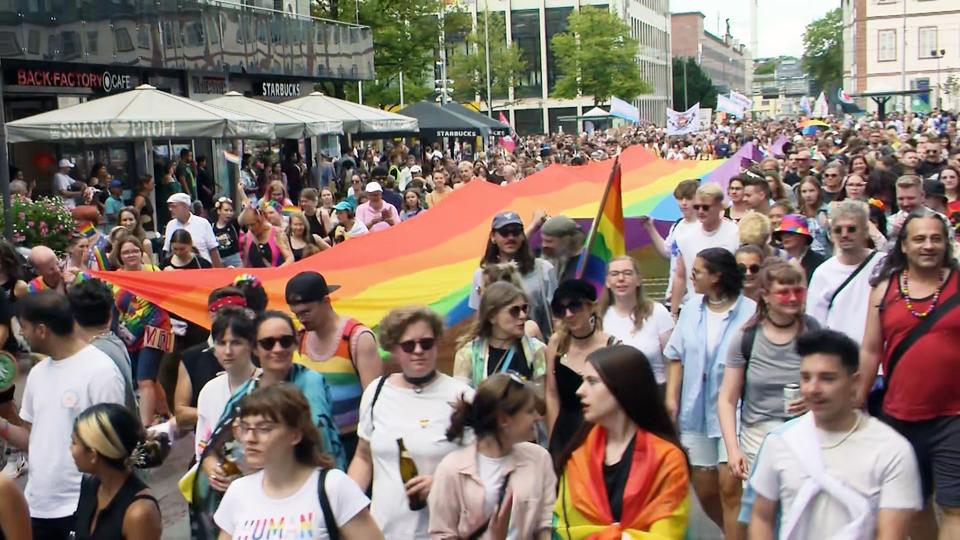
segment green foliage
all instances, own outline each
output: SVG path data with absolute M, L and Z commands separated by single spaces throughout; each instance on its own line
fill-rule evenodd
M 466 36 L 466 52 L 450 58 L 449 78 L 455 81 L 453 98 L 462 102 L 473 101 L 478 94 L 483 103 L 487 102 L 486 35 L 485 30 L 486 18 L 480 12 L 476 30 Z M 508 46 L 506 42 L 505 22 L 502 16 L 497 17 L 492 14 L 489 18 L 489 41 L 490 75 L 492 96 L 501 96 L 507 94 L 512 82 L 517 79 L 526 67 L 519 46 L 515 43 Z
M 822 88 L 838 85 L 842 81 L 843 65 L 843 51 L 842 36 L 843 28 L 841 7 L 828 12 L 823 17 L 808 24 L 803 36 L 804 50 L 802 62 L 804 68 L 813 80 Z
M 778 61 L 767 61 L 769 62 L 759 63 L 755 66 L 754 73 L 756 75 L 770 75 L 774 74 L 776 69 L 778 65 Z
M 16 244 L 28 247 L 44 245 L 49 247 L 59 254 L 63 253 L 67 246 L 70 236 L 69 232 L 74 229 L 75 223 L 71 213 L 66 209 L 62 200 L 58 197 L 48 198 L 44 197 L 33 201 L 16 198 L 11 201 L 10 217 L 12 215 L 13 239 Z M 0 211 L 0 230 L 4 228 L 6 216 Z
M 701 107 L 715 109 L 717 101 L 717 92 L 711 78 L 706 74 L 692 57 L 683 58 L 673 57 L 673 110 L 682 111 L 699 102 Z M 686 104 L 684 98 L 684 64 L 686 68 Z
M 580 95 L 593 96 L 595 106 L 603 103 L 613 96 L 629 101 L 642 94 L 652 92 L 652 87 L 642 79 L 636 57 L 639 50 L 638 42 L 631 37 L 629 25 L 607 10 L 591 7 L 584 7 L 578 11 L 572 11 L 568 19 L 568 31 L 554 35 L 551 42 L 555 55 L 559 75 L 552 97 L 563 98 L 574 98 Z

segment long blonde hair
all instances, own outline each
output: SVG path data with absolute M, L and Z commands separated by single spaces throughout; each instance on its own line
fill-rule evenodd
M 636 290 L 636 304 L 631 314 L 631 318 L 634 324 L 634 329 L 638 331 L 643 327 L 644 321 L 652 315 L 654 306 L 652 301 L 646 297 L 643 284 L 642 277 L 638 261 L 632 257 L 626 255 L 613 258 L 609 261 L 608 266 L 614 262 L 629 261 L 639 280 L 639 284 Z M 605 291 L 600 300 L 598 313 L 602 315 L 606 313 L 614 304 L 614 298 L 612 290 L 605 285 Z

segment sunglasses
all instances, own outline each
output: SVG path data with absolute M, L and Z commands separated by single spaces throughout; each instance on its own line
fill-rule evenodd
M 738 264 L 738 268 L 742 273 L 751 275 L 759 273 L 760 269 L 761 269 L 760 265 L 756 264 L 747 265 L 743 264 Z
M 498 401 L 501 402 L 509 395 L 510 388 L 516 384 L 520 385 L 521 387 L 526 385 L 527 381 L 525 377 L 514 370 L 509 370 L 502 373 L 508 377 L 509 379 Z
M 696 211 L 706 211 L 712 208 L 713 205 L 697 204 L 695 204 L 691 207 Z
M 278 337 L 267 337 L 257 340 L 258 345 L 265 350 L 272 351 L 279 342 L 281 349 L 287 349 L 296 344 L 296 337 L 292 335 L 285 335 Z
M 855 234 L 858 230 L 858 226 L 835 226 L 832 230 L 833 233 L 838 235 L 845 234 Z
M 826 177 L 839 177 L 839 174 L 833 173 L 824 173 L 823 176 Z
M 568 310 L 574 315 L 580 312 L 584 309 L 585 305 L 582 300 L 575 300 L 565 304 L 559 304 L 552 306 L 552 312 L 556 317 L 561 318 L 565 316 Z
M 402 341 L 398 345 L 403 352 L 410 354 L 414 353 L 418 345 L 422 352 L 427 352 L 434 348 L 436 342 L 436 338 L 421 338 L 421 339 Z
M 793 298 L 800 300 L 803 300 L 806 296 L 807 291 L 805 287 L 800 286 L 771 293 L 780 301 L 785 302 Z
M 508 310 L 509 315 L 514 318 L 520 318 L 521 313 L 525 315 L 529 313 L 529 308 L 528 304 L 521 304 L 523 305 L 511 306 Z
M 516 237 L 523 236 L 524 232 L 522 227 L 504 227 L 496 230 L 497 234 L 504 237 Z

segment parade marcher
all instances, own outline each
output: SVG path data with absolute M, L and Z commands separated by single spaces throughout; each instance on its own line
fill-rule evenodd
M 584 382 L 578 390 L 586 422 L 565 453 L 554 461 L 561 475 L 554 515 L 555 537 L 573 540 L 585 540 L 589 538 L 653 537 L 674 540 L 685 539 L 690 504 L 688 486 L 690 479 L 689 467 L 676 435 L 676 429 L 660 398 L 653 373 L 641 352 L 630 346 L 617 345 L 596 350 L 587 359 L 583 373 Z
M 750 176 L 744 180 L 744 187 L 743 200 L 745 205 L 748 210 L 766 215 L 770 212 L 771 201 L 775 201 L 773 194 L 768 183 L 764 179 L 754 176 Z
M 113 362 L 100 350 L 84 341 L 75 332 L 72 311 L 66 296 L 52 291 L 42 291 L 18 301 L 21 332 L 33 352 L 48 356 L 33 367 L 28 375 L 21 403 L 20 417 L 24 425 L 15 425 L 4 419 L 0 419 L 0 437 L 15 447 L 28 451 L 32 462 L 43 465 L 29 467 L 26 496 L 30 509 L 34 539 L 67 540 L 74 526 L 81 485 L 81 475 L 70 455 L 70 427 L 81 411 L 95 404 L 104 403 L 122 404 L 124 400 L 123 379 Z
M 545 337 L 549 337 L 552 332 L 552 322 L 549 311 L 550 302 L 557 285 L 557 279 L 555 269 L 552 264 L 542 259 L 534 258 L 520 216 L 513 211 L 498 213 L 494 218 L 491 227 L 491 232 L 478 268 L 474 272 L 468 306 L 476 311 L 480 306 L 480 291 L 482 279 L 482 266 L 489 263 L 517 262 L 523 283 L 523 288 L 529 301 L 529 311 L 526 315 L 538 324 Z
M 33 538 L 28 504 L 22 492 L 14 481 L 4 475 L 0 474 L 0 500 L 4 501 L 4 505 L 0 505 L 0 538 L 7 540 L 29 540 Z
M 248 539 L 270 530 L 297 531 L 298 535 L 319 538 L 343 538 L 347 540 L 375 540 L 384 538 L 368 510 L 370 501 L 353 480 L 336 468 L 335 459 L 319 450 L 324 447 L 322 435 L 312 421 L 307 401 L 296 387 L 287 383 L 258 388 L 240 400 L 237 416 L 237 432 L 243 447 L 245 463 L 258 472 L 238 479 L 230 484 L 213 518 L 220 529 L 220 539 Z
M 508 282 L 500 281 L 484 286 L 475 324 L 461 339 L 454 359 L 453 376 L 474 388 L 486 377 L 499 372 L 514 371 L 531 380 L 541 382 L 546 370 L 545 353 L 547 348 L 540 340 L 527 336 L 526 327 L 530 308 L 528 299 L 525 292 Z
M 356 219 L 353 206 L 348 201 L 341 201 L 334 206 L 338 224 L 335 229 L 333 235 L 333 239 L 335 243 L 341 243 L 352 237 L 368 234 L 369 230 L 360 220 Z
M 583 420 L 582 410 L 576 393 L 583 381 L 581 375 L 588 355 L 597 349 L 612 345 L 617 340 L 603 331 L 602 326 L 603 319 L 598 317 L 596 309 L 596 290 L 592 284 L 583 279 L 573 279 L 562 282 L 555 291 L 551 306 L 552 313 L 558 322 L 556 329 L 547 346 L 545 391 L 547 428 L 550 436 L 548 447 L 553 455 L 559 454 L 577 431 Z
M 384 199 L 384 190 L 378 182 L 372 181 L 367 184 L 364 191 L 368 198 L 367 202 L 358 205 L 356 209 L 356 219 L 367 227 L 370 231 L 378 230 L 399 224 L 401 222 L 398 210 L 395 206 Z
M 443 324 L 440 316 L 424 306 L 393 309 L 380 323 L 380 334 L 384 349 L 389 351 L 401 372 L 380 377 L 366 387 L 361 400 L 358 433 L 360 441 L 348 472 L 362 489 L 373 489 L 371 512 L 388 540 L 403 540 L 428 537 L 429 512 L 425 508 L 432 484 L 434 471 L 441 460 L 458 446 L 446 440 L 445 434 L 449 427 L 453 403 L 465 396 L 469 399 L 473 392 L 465 383 L 437 371 L 438 343 L 442 336 Z M 415 464 L 416 477 L 403 478 L 409 474 L 401 474 L 400 459 L 403 451 Z
M 148 485 L 133 472 L 133 468 L 145 468 L 158 465 L 169 449 L 167 443 L 159 442 L 145 444 L 147 435 L 135 414 L 123 406 L 112 403 L 103 403 L 87 408 L 77 417 L 72 430 L 71 453 L 78 470 L 85 475 L 82 480 L 75 524 L 71 540 L 161 540 L 162 524 L 159 501 L 151 494 Z
M 824 262 L 825 258 L 810 247 L 814 239 L 809 230 L 807 218 L 799 214 L 786 214 L 772 234 L 774 241 L 782 246 L 791 260 L 796 261 L 803 269 L 805 274 L 804 279 L 807 283 L 816 269 Z
M 279 267 L 293 262 L 293 256 L 286 236 L 280 228 L 269 221 L 269 210 L 257 206 L 247 206 L 240 214 L 239 225 L 247 227 L 247 232 L 241 235 L 240 242 L 240 250 L 243 266 L 250 268 Z
M 868 248 L 868 220 L 867 205 L 858 201 L 844 201 L 831 206 L 829 221 L 831 233 L 834 243 L 834 255 L 819 266 L 810 279 L 806 309 L 807 315 L 820 322 L 824 327 L 842 332 L 858 343 L 862 342 L 869 303 L 870 289 L 869 280 L 883 255 Z
M 899 211 L 888 219 L 888 227 L 887 236 L 890 240 L 887 244 L 885 251 L 890 251 L 898 238 L 900 231 L 908 216 L 916 209 L 923 207 L 926 200 L 921 177 L 914 175 L 905 175 L 896 180 L 896 198 Z
M 348 461 L 352 459 L 357 443 L 357 426 L 361 395 L 371 382 L 383 374 L 383 364 L 378 353 L 376 338 L 370 329 L 352 317 L 339 315 L 333 308 L 329 295 L 340 287 L 328 284 L 323 276 L 316 272 L 307 271 L 299 273 L 288 281 L 285 290 L 285 298 L 290 310 L 303 326 L 304 332 L 300 339 L 298 363 L 324 374 L 331 391 L 333 414 Z
M 189 231 L 184 229 L 181 229 L 174 232 L 170 237 L 170 245 L 169 255 L 162 261 L 160 266 L 162 270 L 169 271 L 211 268 L 211 263 L 206 259 L 198 255 L 194 245 L 193 239 Z
M 28 260 L 37 276 L 36 278 L 28 282 L 24 294 L 30 294 L 47 290 L 51 290 L 60 294 L 65 294 L 67 284 L 55 252 L 46 246 L 41 245 L 31 248 Z
M 807 176 L 798 185 L 798 200 L 797 213 L 807 218 L 808 228 L 814 240 L 810 248 L 814 251 L 826 257 L 830 256 L 832 249 L 827 234 L 827 221 L 826 216 L 827 208 L 823 201 L 823 190 L 819 180 L 812 176 Z
M 486 378 L 478 387 L 472 401 L 461 398 L 455 405 L 447 438 L 461 441 L 470 430 L 477 441 L 447 455 L 436 468 L 429 498 L 431 539 L 479 538 L 488 530 L 493 538 L 520 538 L 540 540 L 550 540 L 556 494 L 556 478 L 549 452 L 530 441 L 535 437 L 536 425 L 540 416 L 537 409 L 538 398 L 535 390 L 520 377 L 512 373 L 502 373 Z
M 214 203 L 214 213 L 213 232 L 217 240 L 220 258 L 224 266 L 237 268 L 242 266 L 242 259 L 240 255 L 240 232 L 235 217 L 234 201 L 227 197 L 221 197 Z
M 552 264 L 556 272 L 558 282 L 576 278 L 577 263 L 584 247 L 585 235 L 578 223 L 569 217 L 560 215 L 551 217 L 545 220 L 540 228 L 542 257 Z
M 334 203 L 332 193 L 328 189 L 324 189 L 320 192 L 313 188 L 306 188 L 301 192 L 299 201 L 301 210 L 305 216 L 309 226 L 309 230 L 314 234 L 327 241 L 334 228 L 331 218 L 331 211 Z
M 673 196 L 681 212 L 682 217 L 671 225 L 669 232 L 665 239 L 661 237 L 652 220 L 647 216 L 641 218 L 641 222 L 651 241 L 654 248 L 661 257 L 669 260 L 668 284 L 664 299 L 668 302 L 671 300 L 677 261 L 680 256 L 677 239 L 686 228 L 693 228 L 699 225 L 697 213 L 693 208 L 695 195 L 700 183 L 698 179 L 688 179 L 678 183 L 673 192 Z
M 912 443 L 919 465 L 925 502 L 924 512 L 912 523 L 909 531 L 918 538 L 935 538 L 937 526 L 929 496 L 934 493 L 942 514 L 939 526 L 942 539 L 960 534 L 960 494 L 956 489 L 958 484 L 956 448 L 960 447 L 960 390 L 954 382 L 954 375 L 960 362 L 960 350 L 953 345 L 960 330 L 960 299 L 957 264 L 946 218 L 927 209 L 921 208 L 912 212 L 906 219 L 878 273 L 872 279 L 866 326 L 861 347 L 861 379 L 858 401 L 864 403 L 870 390 L 874 387 L 874 376 L 883 365 L 883 389 L 878 400 L 883 419 Z
M 776 537 L 777 507 L 781 509 L 779 538 L 814 540 L 822 538 L 847 538 L 851 540 L 882 538 L 901 539 L 911 536 L 910 520 L 922 504 L 916 459 L 908 441 L 882 422 L 854 408 L 854 400 L 860 377 L 857 344 L 844 334 L 827 329 L 801 334 L 797 339 L 797 352 L 801 358 L 800 393 L 809 405 L 810 412 L 771 433 L 765 440 L 748 483 L 758 495 L 753 505 L 750 531 L 752 540 L 772 540 Z
M 602 314 L 604 331 L 626 345 L 630 345 L 643 352 L 651 366 L 658 384 L 665 394 L 666 368 L 663 357 L 663 350 L 670 337 L 675 324 L 668 310 L 661 303 L 653 301 L 646 297 L 638 261 L 630 256 L 621 256 L 613 259 L 608 263 L 605 288 L 598 312 Z
M 211 263 L 215 267 L 222 266 L 219 256 L 219 244 L 209 221 L 193 214 L 191 210 L 192 202 L 190 196 L 184 193 L 178 193 L 170 196 L 167 200 L 167 206 L 173 219 L 167 223 L 164 233 L 164 241 L 163 250 L 165 254 L 171 253 L 171 248 L 173 233 L 179 230 L 186 230 L 190 235 L 200 257 Z
M 672 418 L 676 419 L 682 443 L 688 454 L 694 490 L 706 514 L 733 539 L 742 534 L 736 520 L 740 499 L 740 481 L 725 464 L 728 460 L 717 412 L 717 400 L 724 374 L 723 363 L 735 334 L 756 312 L 756 302 L 742 295 L 743 277 L 732 254 L 724 248 L 709 248 L 700 252 L 694 260 L 691 279 L 695 293 L 684 306 L 664 353 L 669 365 L 665 404 Z
M 723 218 L 723 191 L 715 184 L 704 184 L 696 190 L 695 202 L 692 206 L 700 224 L 686 228 L 676 239 L 679 255 L 672 279 L 671 313 L 676 317 L 683 302 L 687 297 L 687 276 L 692 270 L 695 258 L 702 250 L 713 247 L 722 247 L 732 254 L 739 246 L 739 239 L 737 225 L 731 221 Z
M 125 228 L 131 234 L 136 237 L 142 242 L 145 255 L 144 264 L 153 264 L 153 249 L 151 240 L 147 237 L 147 233 L 142 224 L 141 215 L 134 207 L 128 206 L 123 208 L 119 211 L 118 218 L 119 225 Z
M 743 178 L 736 176 L 729 180 L 727 190 L 727 194 L 730 200 L 731 205 L 724 210 L 724 217 L 733 220 L 735 223 L 740 221 L 744 214 L 749 210 L 744 200 L 745 182 Z

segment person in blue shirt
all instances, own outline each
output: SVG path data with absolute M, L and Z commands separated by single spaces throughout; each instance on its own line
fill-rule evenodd
M 698 252 L 690 276 L 695 292 L 683 306 L 674 331 L 663 352 L 668 366 L 668 380 L 665 400 L 668 411 L 677 419 L 682 444 L 688 453 L 692 483 L 701 505 L 709 517 L 724 530 L 726 538 L 741 538 L 742 530 L 737 521 L 742 482 L 724 464 L 728 461 L 718 420 L 717 405 L 724 367 L 723 362 L 729 349 L 731 339 L 756 311 L 756 303 L 742 294 L 744 273 L 738 266 L 734 255 L 723 248 L 709 248 Z
M 122 199 L 123 184 L 121 180 L 117 179 L 113 179 L 109 185 L 109 189 L 110 195 L 105 202 L 104 217 L 106 230 L 111 230 L 114 226 L 118 225 L 119 214 L 121 210 L 125 205 Z

